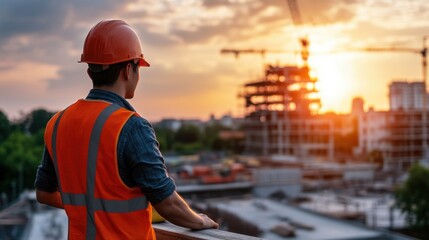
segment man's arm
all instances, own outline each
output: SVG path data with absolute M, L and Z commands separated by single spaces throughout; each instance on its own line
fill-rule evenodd
M 58 191 L 58 182 L 56 177 L 55 170 L 52 160 L 46 146 L 45 147 L 41 163 L 37 170 L 35 182 L 36 192 L 36 197 L 38 202 L 59 208 L 63 208 L 63 206 L 60 193 Z
M 36 189 L 36 197 L 38 202 L 44 204 L 46 204 L 53 207 L 60 208 L 64 209 L 63 204 L 61 198 L 60 192 L 56 191 L 51 193 Z
M 167 220 L 176 225 L 192 229 L 217 228 L 218 224 L 205 215 L 195 213 L 177 193 L 175 189 L 174 181 L 168 176 L 163 157 L 158 147 L 159 145 L 156 139 L 155 133 L 151 125 L 145 120 L 139 117 L 132 117 L 122 130 L 118 144 L 119 152 L 118 161 L 124 161 L 131 171 L 134 182 L 142 191 L 158 213 Z M 127 139 L 121 139 L 122 136 Z
M 171 195 L 159 203 L 153 206 L 159 214 L 167 220 L 176 225 L 187 228 L 195 229 L 218 228 L 218 224 L 211 219 L 205 214 L 199 214 L 195 213 L 181 197 L 174 191 Z

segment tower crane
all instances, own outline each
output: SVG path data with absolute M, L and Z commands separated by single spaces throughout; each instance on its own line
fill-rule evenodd
M 221 54 L 233 54 L 237 59 L 240 54 L 259 54 L 263 57 L 268 53 L 298 53 L 298 51 L 271 50 L 267 49 L 221 49 Z M 287 0 L 287 1 L 293 22 L 297 26 L 302 24 L 302 19 L 299 10 L 298 5 L 296 0 Z M 301 47 L 300 54 L 303 61 L 304 67 L 308 67 L 309 50 L 309 46 L 310 42 L 306 36 L 299 38 L 299 40 Z
M 395 51 L 398 52 L 402 52 L 415 53 L 421 55 L 422 71 L 422 80 L 424 84 L 425 88 L 426 87 L 427 79 L 427 48 L 426 41 L 428 37 L 429 36 L 423 36 L 423 47 L 419 49 L 420 48 L 407 48 L 389 47 L 385 48 L 373 47 L 369 47 L 364 49 L 365 51 L 382 52 L 391 52 Z
M 309 49 L 308 51 L 309 42 L 307 38 L 300 38 L 301 50 L 299 51 L 276 50 L 272 49 L 255 49 L 251 48 L 247 49 L 225 48 L 221 49 L 220 52 L 222 54 L 232 54 L 237 58 L 242 54 L 260 54 L 263 58 L 266 54 L 271 53 L 269 54 L 275 53 L 273 54 L 280 53 L 291 53 L 295 54 L 300 53 L 304 66 L 308 66 Z
M 291 15 L 293 21 L 295 25 L 301 25 L 302 23 L 302 21 L 298 6 L 297 1 L 295 0 L 287 0 L 287 1 Z
M 289 8 L 290 13 L 294 24 L 295 25 L 297 26 L 302 25 L 302 20 L 301 16 L 297 2 L 297 0 L 287 0 L 287 1 Z M 310 43 L 307 36 L 303 36 L 305 37 L 298 38 L 301 44 L 301 56 L 304 63 L 304 66 L 308 66 L 309 49 L 309 45 Z
M 293 51 L 277 50 L 258 49 L 251 49 L 253 48 L 247 49 L 233 49 L 225 48 L 220 50 L 221 54 L 232 54 L 237 58 L 238 58 L 240 54 L 259 54 L 263 57 L 268 53 L 297 53 L 297 51 Z

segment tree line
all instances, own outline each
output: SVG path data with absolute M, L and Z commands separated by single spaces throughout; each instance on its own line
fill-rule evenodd
M 221 137 L 219 133 L 223 131 L 229 131 L 233 130 L 229 127 L 224 126 L 218 123 L 206 124 L 203 126 L 198 126 L 188 123 L 184 123 L 176 130 L 158 125 L 154 125 L 155 132 L 160 145 L 160 150 L 165 154 L 177 154 L 181 155 L 194 154 L 204 151 L 215 152 L 221 152 L 225 154 L 238 154 L 242 152 L 244 147 L 243 143 L 243 139 L 237 138 L 232 138 L 226 139 Z
M 55 114 L 44 109 L 36 109 L 20 117 L 18 120 L 10 121 L 4 112 L 0 111 L 0 194 L 0 198 L 2 205 L 17 197 L 20 192 L 25 189 L 33 188 L 36 170 L 40 162 L 44 148 L 44 142 L 43 138 L 45 126 L 48 120 Z

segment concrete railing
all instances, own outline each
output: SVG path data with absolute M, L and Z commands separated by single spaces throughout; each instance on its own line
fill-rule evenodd
M 215 229 L 196 230 L 192 230 L 176 226 L 167 222 L 162 223 L 157 223 L 153 224 L 156 234 L 157 240 L 260 240 L 263 238 L 259 238 L 241 234 L 234 233 L 226 231 Z

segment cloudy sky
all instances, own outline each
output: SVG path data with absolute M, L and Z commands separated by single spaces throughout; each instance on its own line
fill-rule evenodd
M 303 24 L 298 26 L 293 23 L 286 0 L 136 0 L 118 1 L 114 0 L 72 1 L 36 0 L 0 0 L 0 108 L 11 118 L 16 118 L 22 113 L 41 107 L 51 110 L 60 110 L 79 98 L 84 98 L 92 86 L 86 74 L 86 65 L 77 63 L 80 58 L 84 38 L 91 27 L 102 19 L 123 19 L 136 29 L 141 39 L 144 53 L 152 67 L 140 69 L 141 81 L 134 99 L 130 100 L 140 114 L 152 121 L 168 118 L 196 118 L 207 119 L 211 113 L 218 117 L 228 113 L 238 116 L 242 113 L 242 107 L 237 95 L 243 83 L 261 78 L 264 63 L 300 64 L 299 54 L 267 54 L 264 59 L 258 55 L 242 55 L 237 59 L 230 55 L 222 55 L 218 52 L 223 48 L 252 48 L 291 51 L 298 51 L 300 47 L 298 39 L 307 35 L 311 43 L 310 65 L 319 80 L 318 85 L 323 106 L 322 111 L 349 112 L 351 98 L 358 96 L 363 97 L 367 107 L 372 106 L 379 110 L 386 110 L 388 106 L 388 84 L 394 80 L 419 81 L 422 74 L 421 58 L 419 54 L 393 51 L 381 53 L 356 50 L 368 47 L 405 47 L 423 49 L 422 38 L 429 33 L 429 3 L 425 0 L 297 0 Z

